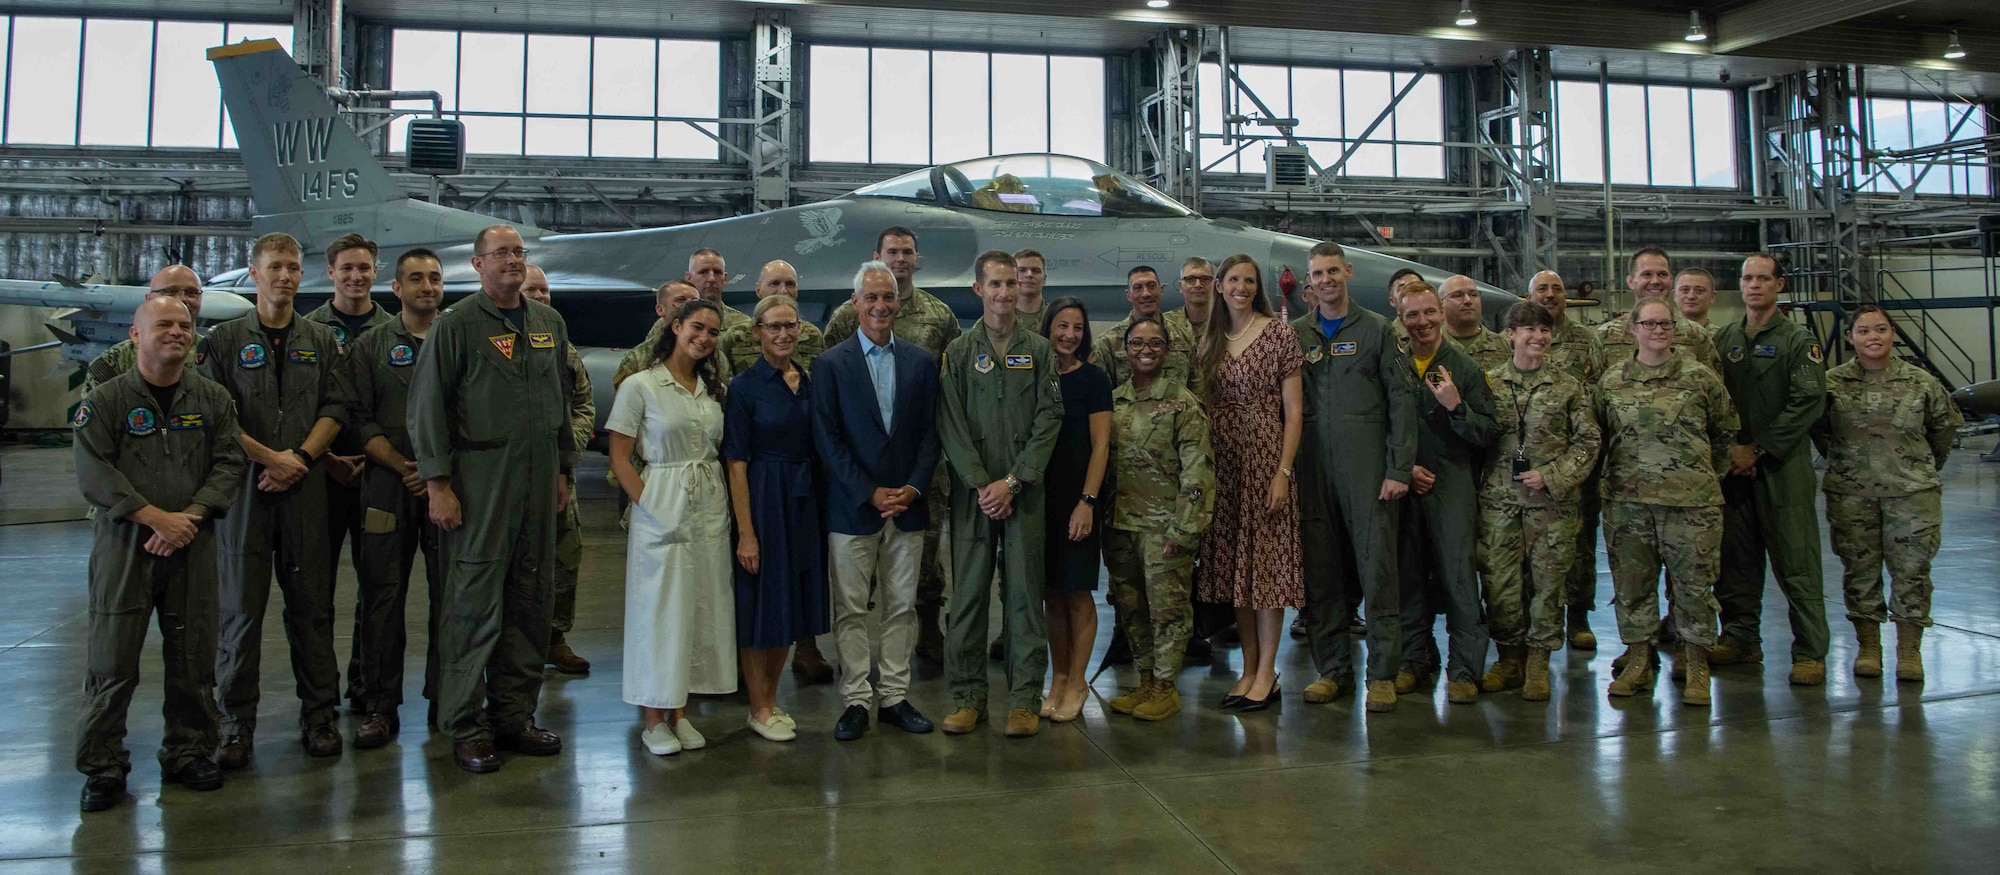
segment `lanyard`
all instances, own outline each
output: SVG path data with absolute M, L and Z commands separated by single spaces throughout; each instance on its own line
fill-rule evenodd
M 1526 403 L 1520 400 L 1518 390 L 1510 382 L 1510 396 L 1513 402 L 1516 413 L 1517 453 L 1515 458 L 1525 458 L 1525 445 L 1527 433 L 1525 418 L 1527 407 L 1532 404 L 1535 393 L 1540 389 L 1540 383 L 1530 389 Z

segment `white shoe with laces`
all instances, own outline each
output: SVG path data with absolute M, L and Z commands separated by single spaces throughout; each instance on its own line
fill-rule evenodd
M 693 727 L 690 721 L 684 717 L 678 720 L 672 721 L 672 733 L 679 741 L 681 749 L 691 751 L 703 748 L 706 744 L 705 737 Z
M 657 756 L 668 756 L 676 754 L 683 749 L 683 744 L 666 723 L 662 722 L 644 730 L 641 736 L 642 743 L 648 752 Z

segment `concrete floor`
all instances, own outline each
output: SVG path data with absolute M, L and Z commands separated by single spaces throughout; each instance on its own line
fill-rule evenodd
M 598 666 L 589 678 L 552 678 L 543 692 L 539 721 L 565 736 L 568 749 L 556 759 L 512 758 L 498 775 L 470 776 L 449 764 L 449 744 L 426 737 L 414 661 L 401 745 L 314 761 L 286 731 L 295 713 L 276 609 L 266 628 L 265 725 L 254 766 L 209 795 L 161 785 L 153 753 L 161 736 L 157 657 L 151 657 L 131 717 L 131 798 L 113 811 L 81 817 L 75 803 L 82 779 L 71 767 L 84 619 L 86 541 L 67 451 L 7 447 L 0 514 L 0 660 L 0 752 L 0 871 L 51 871 L 534 871 L 817 872 L 821 871 L 1410 872 L 1991 872 L 2000 848 L 2000 469 L 1962 452 L 1948 469 L 1946 545 L 1937 563 L 1936 627 L 1925 640 L 1926 685 L 1851 678 L 1852 631 L 1840 618 L 1837 560 L 1827 555 L 1829 613 L 1836 631 L 1829 685 L 1815 690 L 1786 685 L 1784 608 L 1774 592 L 1767 601 L 1766 649 L 1774 664 L 1718 669 L 1713 709 L 1686 709 L 1668 695 L 1609 701 L 1611 617 L 1596 615 L 1607 646 L 1589 660 L 1559 653 L 1554 703 L 1529 704 L 1514 693 L 1487 695 L 1475 707 L 1447 706 L 1441 690 L 1370 718 L 1353 701 L 1308 707 L 1297 696 L 1312 674 L 1305 654 L 1288 640 L 1281 656 L 1284 704 L 1262 714 L 1231 716 L 1210 706 L 1233 680 L 1235 653 L 1182 679 L 1187 710 L 1161 726 L 1110 717 L 1099 697 L 1078 722 L 1015 741 L 986 728 L 971 737 L 910 736 L 877 727 L 855 744 L 831 739 L 839 698 L 831 686 L 781 690 L 781 701 L 801 722 L 798 742 L 774 746 L 743 729 L 744 706 L 710 698 L 693 710 L 710 748 L 659 759 L 637 747 L 635 710 L 619 701 L 622 540 L 601 477 L 586 476 L 587 554 L 575 646 Z M 934 719 L 948 711 L 942 681 L 921 679 L 911 699 Z M 350 629 L 351 579 L 343 568 L 340 631 Z M 1135 679 L 1104 675 L 1095 689 L 1103 697 Z

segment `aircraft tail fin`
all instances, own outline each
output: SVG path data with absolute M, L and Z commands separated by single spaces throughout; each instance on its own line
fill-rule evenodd
M 276 40 L 262 39 L 209 49 L 249 180 L 259 232 L 284 231 L 299 239 L 310 252 L 344 233 L 362 233 L 386 249 L 446 242 L 466 242 L 480 229 L 501 220 L 410 199 L 356 133 L 344 121 L 324 85 L 305 73 Z M 536 229 L 522 228 L 525 237 Z

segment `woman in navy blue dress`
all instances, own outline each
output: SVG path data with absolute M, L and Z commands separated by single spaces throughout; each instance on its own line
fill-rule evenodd
M 739 658 L 750 703 L 749 728 L 770 741 L 789 741 L 795 737 L 795 721 L 775 705 L 779 679 L 793 643 L 830 632 L 830 607 L 822 550 L 824 540 L 814 484 L 815 460 L 810 424 L 811 384 L 803 369 L 792 360 L 800 334 L 798 308 L 791 296 L 775 295 L 761 299 L 753 314 L 753 331 L 763 350 L 758 361 L 731 381 L 726 403 L 723 447 L 737 529 L 735 589 Z

